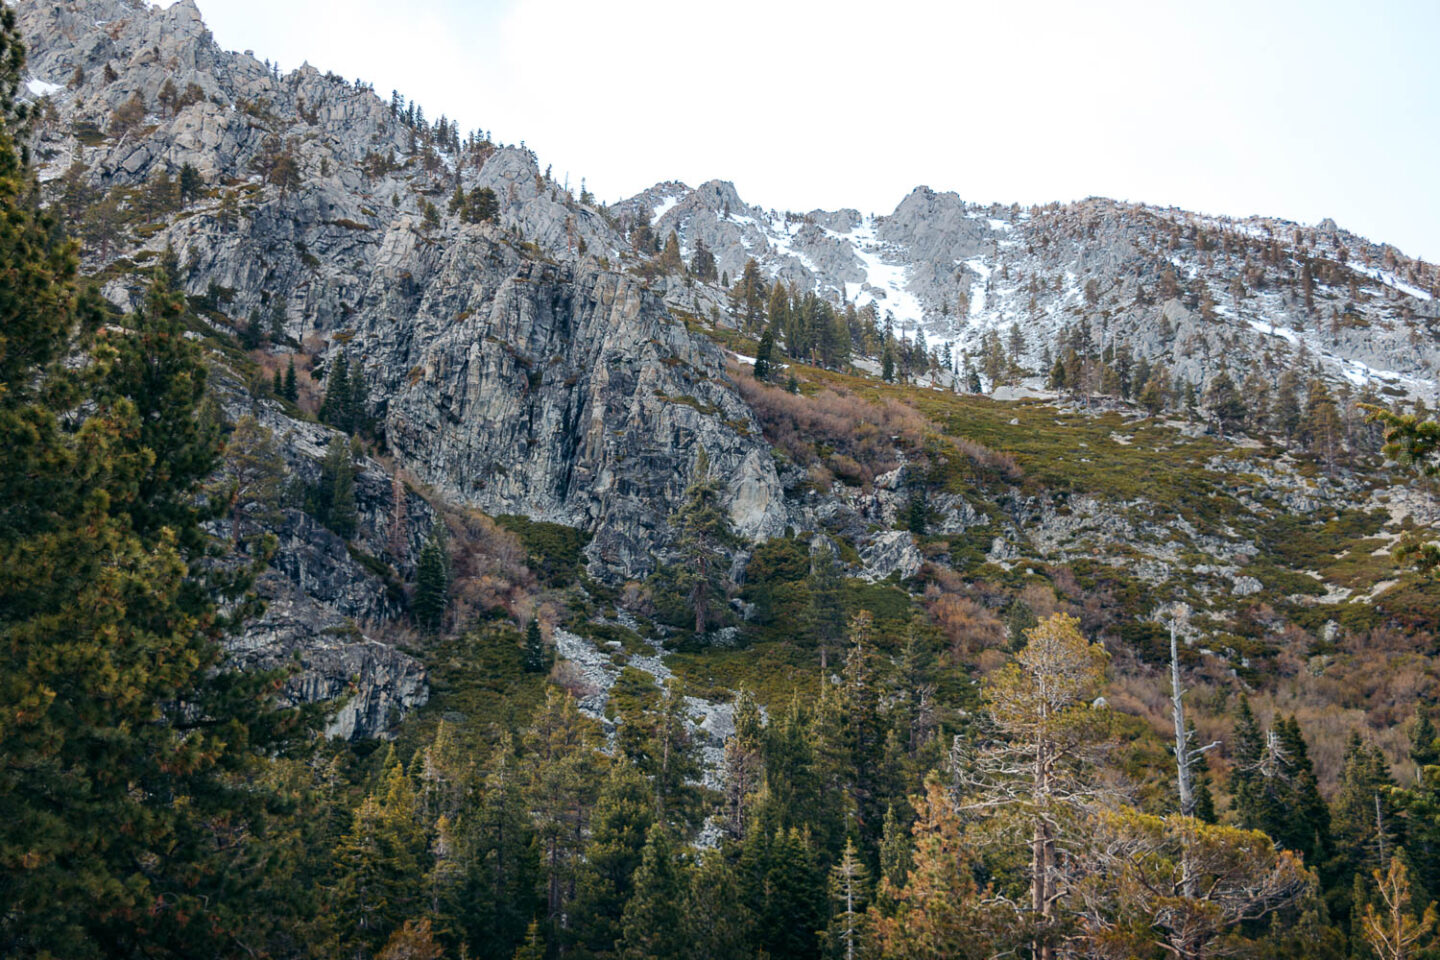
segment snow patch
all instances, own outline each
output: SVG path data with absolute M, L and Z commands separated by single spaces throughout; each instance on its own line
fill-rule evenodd
M 32 78 L 27 81 L 25 85 L 28 91 L 33 95 L 37 97 L 50 96 L 64 89 L 61 85 L 50 83 L 36 78 Z
M 680 198 L 673 196 L 667 196 L 653 210 L 651 221 L 652 225 L 658 223 L 661 217 L 678 204 Z

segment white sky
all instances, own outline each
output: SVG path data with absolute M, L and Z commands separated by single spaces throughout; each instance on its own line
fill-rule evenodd
M 1232 215 L 1265 214 L 1311 223 L 1329 215 L 1346 228 L 1434 261 L 1440 257 L 1440 1 L 1353 2 L 1277 0 L 1103 1 L 731 0 L 719 3 L 643 0 L 196 0 L 221 45 L 278 61 L 286 71 L 304 61 L 418 100 L 432 119 L 442 113 L 512 144 L 523 141 L 577 189 L 582 175 L 601 200 L 618 200 L 661 180 L 732 179 L 746 201 L 785 210 L 851 207 L 886 214 L 917 184 L 955 191 L 967 200 L 1036 203 L 1098 195 Z

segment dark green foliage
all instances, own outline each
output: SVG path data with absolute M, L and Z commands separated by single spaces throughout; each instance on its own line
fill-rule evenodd
M 1411 735 L 1410 759 L 1420 768 L 1440 764 L 1440 735 L 1433 722 L 1430 709 L 1420 708 Z
M 679 848 L 665 825 L 657 823 L 649 828 L 640 866 L 634 873 L 634 893 L 625 905 L 621 924 L 622 936 L 618 944 L 618 956 L 624 960 L 664 960 L 685 955 L 683 904 L 688 885 L 687 868 Z
M 326 527 L 347 540 L 354 535 L 358 521 L 358 516 L 355 498 L 355 469 L 349 443 L 337 436 L 331 440 L 321 467 L 319 483 L 309 491 L 307 507 L 310 513 Z
M 178 182 L 178 189 L 180 198 L 183 203 L 189 203 L 198 198 L 204 185 L 204 181 L 198 170 L 188 162 L 182 165 Z
M 284 376 L 281 394 L 284 400 L 294 404 L 298 399 L 298 387 L 296 379 L 295 363 L 293 357 L 288 362 Z
M 609 950 L 622 935 L 622 914 L 633 890 L 632 879 L 642 862 L 649 832 L 655 821 L 653 793 L 645 777 L 630 763 L 613 763 L 596 801 L 591 833 L 580 872 L 575 912 L 577 916 L 573 937 L 580 949 L 597 954 Z
M 321 420 L 346 433 L 362 433 L 369 427 L 365 408 L 365 384 L 362 372 L 358 369 L 352 371 L 346 354 L 342 352 L 335 360 L 326 382 L 326 393 L 319 412 Z
M 542 636 L 538 619 L 532 617 L 527 625 L 525 632 L 523 661 L 525 670 L 532 673 L 542 673 L 548 671 L 550 667 L 550 657 Z
M 480 223 L 493 221 L 498 214 L 498 199 L 493 189 L 486 187 L 480 187 L 471 192 L 468 201 L 462 210 L 462 218 L 468 222 Z
M 692 257 L 690 268 L 692 274 L 701 281 L 713 283 L 717 280 L 716 262 L 713 254 L 705 244 L 703 240 L 697 240 Z
M 563 587 L 575 582 L 583 572 L 585 559 L 584 552 L 591 539 L 590 532 L 560 524 L 535 520 L 519 515 L 502 515 L 495 518 L 498 524 L 516 534 L 527 551 L 529 565 L 546 585 L 554 587 Z
M 912 492 L 908 502 L 906 513 L 906 527 L 913 534 L 917 536 L 924 536 L 927 530 L 928 511 L 925 494 L 923 487 L 916 487 Z
M 1206 404 L 1222 434 L 1234 431 L 1244 423 L 1247 415 L 1247 407 L 1234 382 L 1227 372 L 1223 370 L 1212 382 L 1206 392 Z
M 417 624 L 427 631 L 434 632 L 441 628 L 449 602 L 449 560 L 442 538 L 441 528 L 436 526 L 422 549 L 417 566 L 416 590 L 411 610 Z
M 768 380 L 772 374 L 772 358 L 775 348 L 775 341 L 772 327 L 767 327 L 760 340 L 757 348 L 754 369 L 754 377 L 759 380 Z
M 683 505 L 670 519 L 678 534 L 677 545 L 686 559 L 676 576 L 680 587 L 687 595 L 694 617 L 694 634 L 698 639 L 706 632 L 712 600 L 724 571 L 720 562 L 723 558 L 722 549 L 733 545 L 735 538 L 729 519 L 720 502 L 721 490 L 719 483 L 711 475 L 708 455 L 702 447 L 698 454 L 694 473 Z
M 812 600 L 806 580 L 810 572 L 809 550 L 805 542 L 791 537 L 776 537 L 756 547 L 745 568 L 745 582 L 741 596 L 756 606 L 754 622 L 761 626 L 773 625 L 783 630 L 784 635 L 797 639 L 805 636 Z
M 239 676 L 221 668 L 220 618 L 213 601 L 223 581 L 206 578 L 205 552 L 214 549 L 199 523 L 217 508 L 199 497 L 198 482 L 215 466 L 222 443 L 203 399 L 205 371 L 198 347 L 183 337 L 183 303 L 159 274 L 140 313 L 108 319 L 118 331 L 95 337 L 102 314 L 97 298 L 77 291 L 75 249 L 33 202 L 31 174 L 13 140 L 21 118 L 14 97 L 24 63 L 10 7 L 0 12 L 0 449 L 0 809 L 0 954 L 7 956 L 216 956 L 266 949 L 263 943 L 286 910 L 263 907 L 286 868 L 267 848 L 277 792 L 256 775 L 267 754 L 283 748 L 292 720 L 269 712 L 270 677 Z

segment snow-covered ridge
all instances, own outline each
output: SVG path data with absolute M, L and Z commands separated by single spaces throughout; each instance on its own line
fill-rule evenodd
M 910 340 L 923 331 L 926 343 L 958 373 L 995 335 L 1020 346 L 1022 368 L 1042 373 L 1066 332 L 1088 323 L 1097 347 L 1125 345 L 1138 357 L 1165 363 L 1177 377 L 1203 386 L 1223 366 L 1239 377 L 1255 362 L 1273 369 L 1296 361 L 1315 365 L 1338 380 L 1386 387 L 1429 397 L 1436 389 L 1440 347 L 1427 322 L 1440 319 L 1432 294 L 1414 277 L 1435 277 L 1434 269 L 1347 233 L 1328 221 L 1313 227 L 1267 218 L 1230 219 L 1105 200 L 1031 208 L 967 203 L 955 195 L 917 187 L 889 216 L 863 216 L 854 211 L 781 212 L 746 205 L 730 183 L 713 181 L 696 189 L 664 183 L 629 201 L 665 216 L 664 231 L 675 230 L 687 258 L 701 241 L 715 254 L 718 270 L 734 280 L 752 257 L 766 278 L 889 318 L 897 335 Z M 1302 290 L 1302 269 L 1311 271 L 1313 287 L 1308 306 Z

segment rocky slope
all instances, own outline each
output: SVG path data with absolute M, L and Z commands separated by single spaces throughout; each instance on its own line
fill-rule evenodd
M 427 696 L 424 668 L 374 627 L 397 618 L 435 512 L 402 473 L 435 501 L 585 529 L 589 574 L 613 584 L 648 574 L 672 555 L 668 516 L 681 501 L 702 447 L 725 485 L 730 518 L 747 542 L 818 530 L 842 546 L 849 571 L 872 581 L 913 576 L 926 564 L 1008 570 L 1097 559 L 1148 589 L 1179 584 L 1221 620 L 1258 589 L 1275 601 L 1298 592 L 1273 543 L 1255 530 L 1287 513 L 1390 509 L 1383 490 L 1314 476 L 1289 454 L 1252 463 L 1243 448 L 1197 437 L 1194 424 L 1139 424 L 1132 412 L 1110 413 L 1019 404 L 1013 413 L 907 395 L 951 441 L 974 439 L 1048 469 L 960 483 L 944 471 L 968 455 L 898 439 L 874 477 L 844 477 L 843 436 L 813 437 L 814 457 L 801 459 L 738 391 L 714 340 L 736 325 L 728 290 L 675 272 L 667 277 L 631 247 L 642 220 L 663 240 L 673 230 L 687 260 L 702 241 L 732 282 L 754 257 L 767 278 L 893 317 L 897 333 L 975 353 L 987 336 L 1016 332 L 1021 364 L 1038 373 L 1081 324 L 1099 344 L 1124 345 L 1193 384 L 1316 360 L 1330 377 L 1368 383 L 1393 397 L 1433 395 L 1439 353 L 1434 268 L 1336 229 L 1258 219 L 1231 221 L 1103 200 L 1033 209 L 977 205 L 920 187 L 886 217 L 852 211 L 783 213 L 747 206 L 731 183 L 662 184 L 608 209 L 580 201 L 546 176 L 532 152 L 424 122 L 360 84 L 304 67 L 282 76 L 252 55 L 222 51 L 189 0 L 161 9 L 128 0 L 21 0 L 16 9 L 30 48 L 30 95 L 40 105 L 32 142 L 48 195 L 84 236 L 85 264 L 116 304 L 134 304 L 145 268 L 173 252 L 185 290 L 220 335 L 266 326 L 269 358 L 296 356 L 319 384 L 342 354 L 360 383 L 376 456 L 362 458 L 357 479 L 358 535 L 348 544 L 292 503 L 272 525 L 279 551 L 261 586 L 269 608 L 232 646 L 240 663 L 271 666 L 300 657 L 291 696 L 307 702 L 351 695 L 331 729 L 342 736 L 374 735 Z M 256 391 L 239 364 L 221 365 L 221 394 L 230 420 L 251 412 L 281 440 L 288 474 L 312 484 L 333 432 Z M 1366 593 L 1380 580 L 1324 569 L 1298 590 L 1303 606 Z M 1208 498 L 1238 512 L 1229 517 L 1150 479 L 1180 464 Z M 917 478 L 933 475 L 926 539 L 902 529 Z M 884 432 L 850 407 L 840 428 Z M 470 212 L 486 189 L 496 208 L 484 223 Z M 1125 464 L 1145 483 L 1099 468 L 1146 451 Z M 839 391 L 863 391 L 865 382 L 835 374 Z

